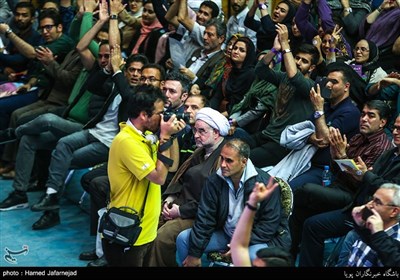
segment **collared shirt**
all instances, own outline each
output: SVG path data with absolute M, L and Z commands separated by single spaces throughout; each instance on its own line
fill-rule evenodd
M 350 267 L 383 267 L 382 263 L 379 259 L 377 253 L 370 247 L 360 239 L 354 242 L 351 254 L 349 258 L 348 265 Z M 384 231 L 391 237 L 400 241 L 400 229 L 399 222 L 391 227 Z
M 226 181 L 229 187 L 229 203 L 228 216 L 224 226 L 224 232 L 230 237 L 232 236 L 244 207 L 244 184 L 249 178 L 254 177 L 257 173 L 253 164 L 249 158 L 246 165 L 246 166 L 239 182 L 239 189 L 235 190 L 233 183 L 230 177 L 225 177 L 222 175 L 221 168 L 217 169 L 217 174 Z
M 393 146 L 391 142 L 384 131 L 385 130 L 380 131 L 375 133 L 367 136 L 361 134 L 357 134 L 349 140 L 349 146 L 346 151 L 347 157 L 350 159 L 357 159 L 358 156 L 361 156 L 363 161 L 365 162 L 368 167 L 372 166 L 377 159 L 383 152 L 392 148 Z M 347 190 L 351 190 L 355 191 L 359 186 L 360 182 L 355 179 L 350 175 L 344 172 L 340 172 L 338 166 L 333 165 L 333 172 L 335 173 L 336 179 L 340 186 L 341 186 Z
M 363 160 L 367 166 L 372 166 L 376 159 L 385 151 L 393 147 L 384 130 L 368 135 L 357 134 L 352 138 L 350 139 L 349 146 L 346 153 L 349 158 L 353 159 L 358 156 L 362 156 Z
M 194 74 L 198 74 L 197 73 L 204 64 L 213 56 L 218 52 L 220 51 L 220 50 L 207 54 L 204 53 L 204 49 L 203 51 L 202 49 L 200 57 L 196 57 L 194 56 L 191 58 L 194 62 L 190 65 L 188 69 L 192 71 Z M 198 78 L 197 75 L 193 81 L 192 79 L 192 83 L 195 83 Z
M 239 33 L 251 39 L 254 44 L 254 46 L 257 46 L 256 32 L 244 26 L 244 21 L 249 10 L 249 8 L 247 7 L 237 15 L 232 15 L 229 19 L 227 23 L 227 29 L 226 44 L 230 37 L 234 34 Z M 256 14 L 254 19 L 259 20 L 259 18 Z
M 181 53 L 175 55 L 182 56 L 182 60 L 186 62 L 190 57 L 198 48 L 202 48 L 204 45 L 203 35 L 206 27 L 199 25 L 196 21 L 193 26 L 192 32 L 189 32 L 181 23 L 178 27 L 176 33 L 182 36 L 180 42 L 182 46 L 179 50 L 173 49 L 169 51 L 174 52 L 178 51 Z M 171 53 L 171 57 L 175 57 L 172 55 Z

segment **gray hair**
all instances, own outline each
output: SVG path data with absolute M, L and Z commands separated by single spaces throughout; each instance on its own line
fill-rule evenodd
M 392 183 L 385 183 L 381 185 L 379 189 L 393 189 L 394 191 L 394 192 L 391 205 L 398 207 L 400 207 L 400 185 Z M 398 220 L 400 220 L 400 213 L 399 213 L 396 218 Z
M 235 138 L 227 141 L 224 145 L 224 146 L 233 148 L 234 149 L 238 151 L 240 157 L 248 159 L 250 156 L 250 148 L 248 144 L 242 140 L 237 138 Z

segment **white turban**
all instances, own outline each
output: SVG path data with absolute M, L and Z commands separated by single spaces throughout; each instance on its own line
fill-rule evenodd
M 201 120 L 205 122 L 210 126 L 215 129 L 219 131 L 220 135 L 224 136 L 228 135 L 229 129 L 230 129 L 230 125 L 228 119 L 219 112 L 209 107 L 204 107 L 197 112 L 196 117 L 196 121 Z

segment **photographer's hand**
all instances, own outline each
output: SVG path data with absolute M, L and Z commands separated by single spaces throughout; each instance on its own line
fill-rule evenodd
M 5 32 L 9 29 L 10 29 L 9 25 L 5 23 L 0 23 L 0 32 L 1 34 L 5 34 Z

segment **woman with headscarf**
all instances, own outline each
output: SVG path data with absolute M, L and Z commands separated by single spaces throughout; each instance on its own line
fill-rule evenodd
M 143 10 L 143 0 L 127 0 L 129 9 L 123 8 L 118 15 L 119 20 L 118 27 L 122 33 L 122 37 L 121 46 L 122 50 L 126 50 L 128 48 L 131 41 L 135 33 L 140 26 L 141 18 Z
M 150 63 L 155 61 L 155 56 L 156 48 L 158 40 L 161 35 L 165 33 L 162 25 L 158 20 L 154 11 L 153 5 L 151 1 L 148 0 L 144 2 L 141 23 L 140 32 L 136 32 L 130 44 L 128 49 L 128 53 L 135 54 L 140 53 L 145 54 Z
M 213 96 L 210 100 L 211 107 L 220 111 L 224 116 L 228 117 L 233 106 L 241 101 L 245 93 L 247 92 L 255 78 L 254 67 L 256 55 L 255 51 L 255 47 L 252 41 L 247 37 L 240 37 L 235 43 L 232 50 L 231 57 L 232 68 L 229 70 L 229 74 L 227 77 L 223 77 L 218 88 Z
M 367 84 L 371 83 L 375 83 L 387 76 L 387 74 L 378 64 L 379 56 L 379 52 L 378 48 L 375 43 L 367 39 L 363 39 L 358 41 L 353 50 L 353 59 L 346 62 L 348 64 L 358 73 Z
M 275 102 L 277 93 L 277 87 L 269 82 L 256 77 L 250 88 L 239 103 L 233 106 L 230 117 L 230 122 L 231 126 L 230 135 L 234 133 L 237 127 L 239 127 L 251 134 L 263 129 L 269 121 Z M 280 58 L 276 55 L 271 63 L 270 67 L 280 71 L 281 65 Z M 258 61 L 259 61 L 270 51 L 263 51 L 258 56 Z
M 291 26 L 292 20 L 295 15 L 296 11 L 294 7 L 289 0 L 284 0 L 279 3 L 275 8 L 270 16 L 268 12 L 268 8 L 266 4 L 259 4 L 259 1 L 255 0 L 252 6 L 247 14 L 244 22 L 245 26 L 251 29 L 257 33 L 257 53 L 258 53 L 264 50 L 271 49 L 273 46 L 274 40 L 277 34 L 275 25 L 278 23 L 285 24 L 288 28 L 289 32 L 289 36 L 292 37 L 291 30 Z M 257 8 L 260 8 L 261 21 L 254 19 Z

